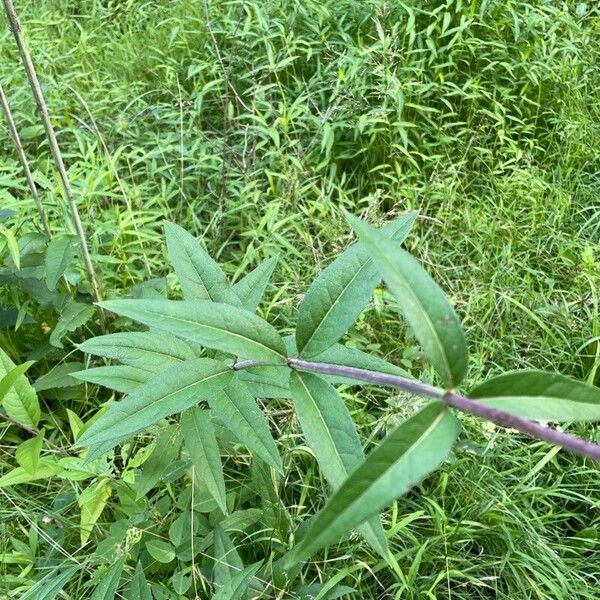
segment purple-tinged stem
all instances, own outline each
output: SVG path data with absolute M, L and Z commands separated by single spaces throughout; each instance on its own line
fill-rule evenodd
M 347 366 L 319 363 L 292 358 L 288 360 L 288 365 L 292 368 L 308 371 L 357 379 L 388 387 L 400 389 L 414 394 L 442 399 L 447 405 L 462 411 L 470 413 L 504 427 L 512 428 L 526 434 L 560 446 L 574 453 L 596 460 L 600 461 L 600 445 L 582 439 L 563 432 L 546 427 L 537 423 L 505 412 L 453 392 L 448 392 L 421 382 L 397 376 Z

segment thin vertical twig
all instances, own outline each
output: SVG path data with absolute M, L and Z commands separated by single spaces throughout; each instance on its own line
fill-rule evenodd
M 18 131 L 13 118 L 9 103 L 1 83 L 0 84 L 0 103 L 5 114 L 8 127 L 9 134 L 12 140 L 20 163 L 40 217 L 43 229 L 49 239 L 52 237 L 50 229 L 47 215 L 45 211 L 30 169 L 28 161 L 24 151 Z
M 61 180 L 70 211 L 72 220 L 82 247 L 82 253 L 93 296 L 97 302 L 101 301 L 100 285 L 93 265 L 87 244 L 86 236 L 60 150 L 40 84 L 29 52 L 25 43 L 18 17 L 13 4 L 12 0 L 3 0 L 3 2 L 10 26 L 16 41 L 21 59 L 41 118 L 44 126 L 52 155 Z M 104 320 L 102 309 L 100 309 L 100 317 Z

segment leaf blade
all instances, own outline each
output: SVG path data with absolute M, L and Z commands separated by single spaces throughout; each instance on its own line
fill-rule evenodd
M 290 378 L 290 387 L 296 413 L 309 446 L 312 450 L 322 471 L 333 490 L 339 489 L 348 476 L 364 459 L 362 446 L 351 417 L 342 399 L 332 386 L 314 374 L 292 371 Z M 387 544 L 379 518 L 375 517 L 359 527 L 362 535 L 379 553 L 385 555 Z
M 226 495 L 226 490 L 219 450 L 214 429 L 207 411 L 195 407 L 183 412 L 181 420 L 181 430 L 186 448 L 191 458 L 198 477 L 203 481 L 224 514 L 227 514 Z
M 326 267 L 323 271 L 311 284 L 298 309 L 296 339 L 300 357 L 311 357 L 325 350 L 339 340 L 354 322 L 368 301 L 381 278 L 378 270 L 366 249 L 359 243 L 351 246 Z M 406 237 L 416 218 L 416 213 L 408 213 L 401 218 L 386 226 L 382 235 L 389 235 L 399 243 Z
M 408 323 L 423 348 L 426 355 L 446 386 L 450 388 L 456 387 L 465 375 L 468 361 L 468 354 L 465 337 L 459 320 L 452 306 L 441 289 L 412 256 L 381 235 L 378 231 L 351 215 L 347 215 L 347 219 L 373 257 L 386 283 L 398 302 L 398 308 Z
M 114 300 L 100 303 L 103 308 L 121 315 L 126 316 L 151 327 L 171 333 L 182 339 L 239 356 L 282 363 L 286 362 L 285 347 L 280 336 L 271 325 L 259 317 L 240 308 L 225 304 L 201 300 L 193 301 L 149 300 Z
M 491 378 L 474 388 L 469 395 L 487 405 L 527 419 L 543 420 L 561 422 L 593 421 L 600 419 L 600 389 L 563 375 L 535 370 L 521 370 L 507 373 Z
M 180 226 L 168 221 L 164 223 L 169 259 L 179 280 L 185 298 L 189 300 L 200 299 L 210 300 L 240 306 L 241 302 L 230 286 L 225 275 L 219 266 L 202 247 L 192 235 Z
M 272 257 L 261 263 L 233 286 L 233 290 L 241 301 L 243 308 L 251 312 L 255 312 L 262 298 L 277 263 L 277 257 Z
M 184 410 L 197 403 L 201 399 L 211 395 L 226 385 L 233 375 L 231 369 L 222 363 L 209 358 L 199 358 L 182 363 L 152 377 L 123 400 L 110 406 L 107 411 L 84 431 L 77 442 L 78 446 L 90 446 L 109 443 L 116 440 L 131 436 L 163 418 Z
M 351 474 L 312 522 L 302 539 L 284 559 L 284 570 L 304 560 L 323 547 L 336 541 L 345 532 L 354 527 L 398 497 L 409 491 L 410 487 L 430 473 L 442 462 L 451 448 L 458 434 L 458 423 L 447 410 L 443 402 L 434 401 L 405 421 L 384 439 Z

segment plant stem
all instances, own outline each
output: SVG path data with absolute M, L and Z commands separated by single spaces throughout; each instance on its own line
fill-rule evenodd
M 478 416 L 504 427 L 512 428 L 526 434 L 560 446 L 574 453 L 596 460 L 600 460 L 600 445 L 582 439 L 563 432 L 546 427 L 537 423 L 488 406 L 482 403 L 453 392 L 448 392 L 421 382 L 397 376 L 352 367 L 313 362 L 300 359 L 290 358 L 287 363 L 291 368 L 325 374 L 336 375 L 358 379 L 380 385 L 404 390 L 410 393 L 441 399 L 449 406 Z M 235 366 L 242 364 L 250 361 L 242 361 Z
M 100 287 L 91 258 L 87 244 L 85 233 L 67 173 L 39 81 L 29 52 L 25 43 L 18 17 L 13 4 L 12 0 L 3 0 L 10 27 L 14 35 L 34 98 L 45 129 L 50 148 L 56 167 L 59 172 L 75 229 L 80 241 L 85 266 L 92 291 L 96 303 L 101 301 Z M 102 309 L 100 309 L 101 318 L 104 319 Z
M 14 121 L 10 107 L 2 85 L 0 83 L 0 103 L 5 113 L 9 134 L 13 142 L 17 155 L 36 206 L 41 220 L 43 229 L 49 239 L 52 237 L 47 216 L 37 191 L 37 188 L 33 179 L 31 171 Z

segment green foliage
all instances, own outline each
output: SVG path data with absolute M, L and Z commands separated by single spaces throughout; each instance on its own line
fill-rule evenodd
M 111 439 L 86 451 L 71 444 L 152 377 L 205 357 L 228 366 L 251 357 L 228 339 L 219 347 L 178 337 L 149 324 L 150 331 L 119 332 L 138 325 L 93 308 L 58 181 L 8 28 L 0 39 L 0 71 L 51 226 L 52 241 L 45 236 L 3 127 L 0 135 L 0 346 L 16 367 L 7 374 L 33 384 L 40 417 L 30 432 L 2 416 L 0 561 L 3 592 L 12 597 L 110 597 L 172 599 L 187 597 L 378 597 L 528 598 L 595 598 L 598 585 L 598 478 L 594 464 L 464 416 L 462 435 L 440 471 L 383 510 L 382 521 L 390 551 L 385 560 L 354 532 L 345 532 L 283 575 L 281 567 L 336 496 L 334 485 L 295 415 L 287 357 L 298 357 L 292 332 L 297 331 L 303 359 L 446 385 L 443 365 L 396 312 L 395 292 L 373 256 L 369 286 L 312 337 L 325 348 L 303 344 L 328 311 L 325 285 L 337 259 L 353 252 L 341 208 L 379 225 L 420 215 L 403 245 L 449 296 L 468 333 L 470 360 L 462 385 L 487 405 L 528 417 L 564 421 L 566 430 L 597 439 L 595 426 L 569 423 L 594 419 L 600 357 L 598 297 L 598 99 L 598 15 L 594 3 L 392 3 L 379 0 L 166 3 L 85 1 L 74 6 L 54 0 L 18 7 L 74 187 L 105 297 L 174 302 L 215 286 L 222 303 L 257 314 L 284 338 L 286 353 L 255 358 L 270 365 L 237 370 L 222 390 L 197 399 L 214 428 L 229 514 L 225 516 L 182 445 L 179 414 L 168 415 L 114 446 Z M 371 383 L 347 374 L 313 374 L 345 407 L 368 458 L 422 405 L 403 392 L 384 394 Z M 160 242 L 165 218 L 183 225 L 166 224 L 167 253 Z M 216 571 L 215 557 L 232 556 Z M 337 267 L 340 280 L 353 270 Z

